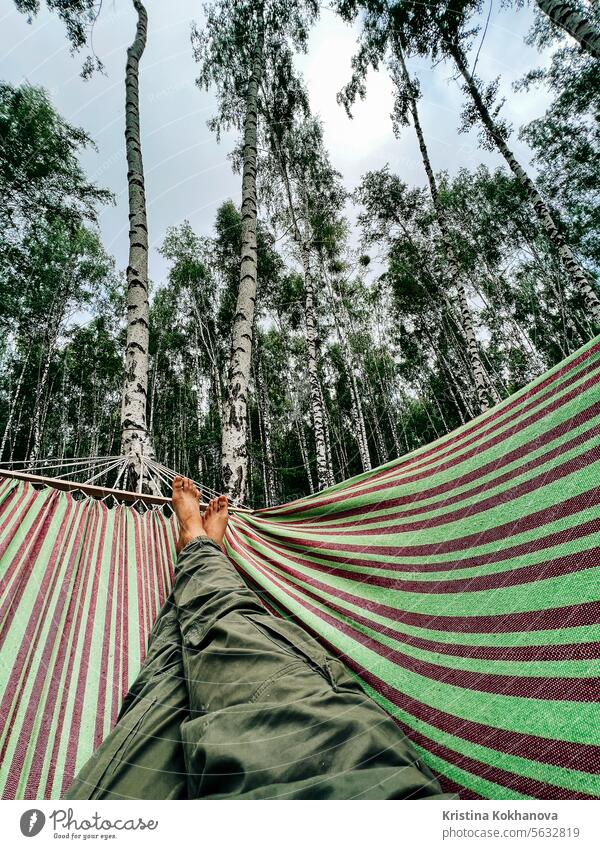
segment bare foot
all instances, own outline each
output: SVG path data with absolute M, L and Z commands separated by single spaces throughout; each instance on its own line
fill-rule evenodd
M 173 481 L 172 503 L 178 520 L 180 532 L 176 547 L 177 554 L 193 539 L 200 536 L 206 537 L 207 533 L 204 527 L 199 508 L 199 491 L 189 479 L 177 476 Z
M 212 540 L 222 547 L 225 531 L 229 517 L 228 510 L 228 502 L 226 496 L 218 496 L 220 497 L 211 499 L 203 517 L 205 532 Z

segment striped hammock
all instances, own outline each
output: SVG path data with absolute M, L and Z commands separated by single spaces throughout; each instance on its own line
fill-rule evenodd
M 598 338 L 556 368 L 476 420 L 424 448 L 309 498 L 231 519 L 227 540 L 230 558 L 280 615 L 293 616 L 335 651 L 359 677 L 367 693 L 396 718 L 445 787 L 467 798 L 600 798 L 600 442 L 600 342 Z M 139 512 L 6 478 L 0 484 L 0 791 L 4 798 L 57 798 L 114 722 L 121 701 L 144 656 L 145 638 L 171 582 L 175 522 L 157 509 Z

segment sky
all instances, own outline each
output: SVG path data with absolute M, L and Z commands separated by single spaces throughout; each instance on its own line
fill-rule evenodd
M 149 225 L 150 277 L 159 286 L 168 273 L 168 264 L 157 251 L 168 228 L 187 219 L 198 234 L 209 235 L 219 203 L 230 198 L 240 204 L 241 178 L 232 172 L 228 156 L 236 139 L 226 133 L 219 144 L 205 123 L 215 110 L 214 95 L 195 86 L 198 68 L 193 58 L 190 37 L 190 21 L 203 22 L 202 3 L 196 0 L 146 0 L 149 19 L 148 41 L 140 69 L 140 113 Z M 124 71 L 126 51 L 135 33 L 135 14 L 129 0 L 105 0 L 94 33 L 94 49 L 105 65 L 105 75 L 96 74 L 87 82 L 79 77 L 83 56 L 71 55 L 63 24 L 44 7 L 30 25 L 11 0 L 0 0 L 0 76 L 13 84 L 25 82 L 46 87 L 57 110 L 69 122 L 83 128 L 97 144 L 97 151 L 89 150 L 82 155 L 82 164 L 92 181 L 115 192 L 117 204 L 103 209 L 99 219 L 104 245 L 121 270 L 127 265 L 127 193 L 124 136 Z M 351 121 L 336 101 L 336 94 L 350 78 L 350 63 L 358 32 L 324 7 L 310 39 L 308 54 L 297 59 L 308 86 L 312 111 L 323 119 L 325 140 L 334 166 L 341 172 L 347 189 L 354 189 L 365 172 L 387 165 L 409 185 L 424 185 L 425 179 L 412 127 L 397 140 L 391 126 L 392 89 L 385 72 L 369 73 L 367 99 L 357 104 Z M 550 99 L 544 90 L 514 93 L 511 84 L 532 68 L 545 64 L 545 58 L 523 42 L 534 16 L 530 8 L 499 10 L 499 0 L 493 0 L 487 31 L 478 59 L 477 72 L 487 81 L 501 75 L 501 92 L 507 99 L 502 113 L 516 128 L 543 113 Z M 478 148 L 476 133 L 457 135 L 463 96 L 448 64 L 432 69 L 426 60 L 411 60 L 410 71 L 421 79 L 421 118 L 434 169 L 455 173 L 461 167 L 475 168 L 481 161 L 494 168 L 503 163 L 499 154 Z M 522 164 L 527 167 L 532 154 L 514 135 L 511 144 Z

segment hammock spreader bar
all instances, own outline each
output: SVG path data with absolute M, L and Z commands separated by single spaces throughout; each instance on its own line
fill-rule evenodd
M 290 504 L 232 516 L 226 540 L 230 558 L 281 615 L 293 616 L 337 653 L 357 675 L 367 693 L 396 718 L 446 789 L 458 791 L 463 798 L 600 798 L 600 339 L 595 340 L 526 388 L 453 433 L 384 466 Z M 0 479 L 0 791 L 5 798 L 57 798 L 115 721 L 120 703 L 144 656 L 146 636 L 172 579 L 175 520 L 158 508 L 141 513 L 121 502 L 111 508 L 96 498 L 79 499 L 52 486 L 40 490 L 16 475 Z

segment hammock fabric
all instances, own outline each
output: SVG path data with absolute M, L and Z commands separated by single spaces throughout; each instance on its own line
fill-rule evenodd
M 227 540 L 230 558 L 280 615 L 293 616 L 338 654 L 361 679 L 366 692 L 396 718 L 446 789 L 458 791 L 463 798 L 600 798 L 600 570 L 598 566 L 600 519 L 600 343 L 597 339 L 537 381 L 464 427 L 400 459 L 308 498 L 231 520 Z M 144 514 L 20 482 L 5 480 L 0 486 L 0 639 L 3 643 L 0 673 L 0 790 L 6 798 L 57 797 L 113 724 L 122 698 L 143 657 L 146 634 L 171 581 L 174 522 L 155 509 Z

